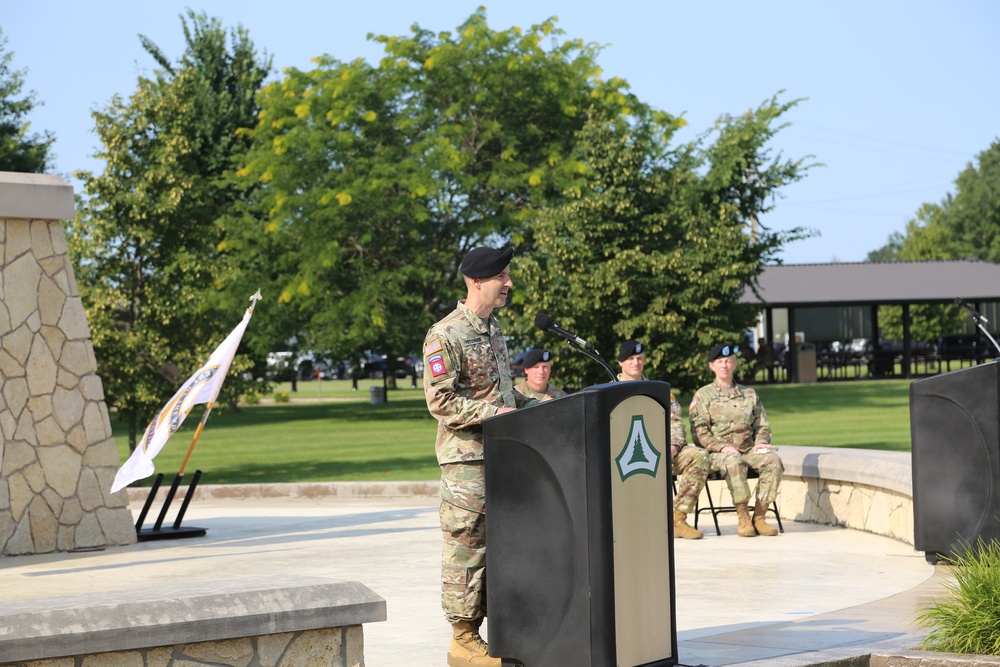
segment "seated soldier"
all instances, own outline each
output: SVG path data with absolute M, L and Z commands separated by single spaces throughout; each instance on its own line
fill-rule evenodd
M 776 536 L 779 531 L 765 522 L 766 510 L 776 498 L 783 471 L 782 462 L 770 444 L 771 432 L 765 411 L 755 390 L 734 382 L 734 374 L 738 361 L 736 355 L 739 346 L 719 343 L 709 354 L 709 365 L 715 375 L 715 381 L 697 390 L 688 410 L 694 442 L 708 450 L 711 468 L 724 474 L 731 493 L 738 517 L 738 534 L 746 538 L 758 535 Z M 758 472 L 759 479 L 756 487 L 754 513 L 751 521 L 748 506 L 750 494 L 747 478 L 747 466 Z
M 515 390 L 529 398 L 534 398 L 540 401 L 544 401 L 565 396 L 567 392 L 549 382 L 552 370 L 551 355 L 550 350 L 533 349 L 525 354 L 523 361 L 523 367 L 525 374 L 525 380 L 516 386 Z
M 681 408 L 673 393 L 670 394 L 670 446 L 672 469 L 677 478 L 677 488 L 673 503 L 674 509 L 673 517 L 674 537 L 688 539 L 702 539 L 703 533 L 687 523 L 687 514 L 694 511 L 700 494 L 706 483 L 709 470 L 708 454 L 705 450 L 688 444 L 681 414 Z M 620 381 L 637 381 L 645 379 L 643 374 L 645 357 L 643 344 L 635 339 L 621 343 L 618 359 L 622 372 L 618 377 Z

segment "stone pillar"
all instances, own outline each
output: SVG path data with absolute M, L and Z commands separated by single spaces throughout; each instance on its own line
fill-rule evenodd
M 60 221 L 74 216 L 73 187 L 59 178 L 46 175 L 0 172 L 0 556 L 53 552 L 135 543 L 136 535 L 125 492 L 108 493 L 119 463 L 86 319 Z

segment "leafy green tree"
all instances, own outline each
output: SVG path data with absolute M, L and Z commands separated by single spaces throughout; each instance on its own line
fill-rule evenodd
M 620 127 L 652 118 L 667 124 L 675 121 L 640 104 L 621 79 L 603 80 L 595 59 L 600 49 L 577 40 L 559 41 L 554 19 L 527 29 L 491 30 L 481 8 L 453 32 L 433 33 L 414 24 L 410 37 L 369 36 L 386 47 L 384 56 L 376 66 L 359 59 L 348 63 L 322 56 L 313 71 L 292 70 L 262 91 L 260 121 L 251 133 L 254 144 L 239 174 L 248 187 L 257 186 L 250 204 L 235 211 L 226 243 L 234 266 L 234 282 L 246 289 L 258 284 L 279 295 L 279 312 L 268 324 L 273 341 L 297 337 L 301 344 L 343 355 L 369 348 L 390 356 L 417 350 L 429 325 L 453 307 L 462 293 L 458 267 L 464 253 L 480 244 L 532 246 L 532 219 L 544 208 L 556 205 L 584 182 L 585 165 L 577 157 L 576 134 L 590 115 Z
M 956 178 L 956 194 L 947 194 L 940 204 L 923 203 L 914 218 L 907 223 L 905 234 L 895 232 L 884 247 L 869 253 L 868 260 L 891 260 L 910 261 L 973 258 L 1000 263 L 1000 141 L 996 141 L 988 149 L 977 156 L 977 163 L 970 164 Z M 971 330 L 968 318 L 957 305 L 918 305 L 911 308 L 911 335 L 914 340 L 931 341 L 952 333 Z M 902 308 L 897 306 L 880 308 L 879 322 L 883 338 L 902 339 Z
M 226 176 L 234 156 L 246 152 L 249 140 L 238 132 L 255 124 L 258 109 L 254 97 L 270 70 L 270 59 L 259 57 L 245 30 L 238 28 L 227 34 L 218 20 L 190 12 L 181 17 L 187 49 L 175 64 L 144 36 L 140 42 L 160 67 L 152 78 L 140 78 L 135 91 L 127 100 L 115 96 L 106 108 L 95 113 L 96 130 L 104 148 L 97 155 L 107 163 L 102 174 L 81 173 L 86 196 L 68 235 L 108 402 L 127 423 L 131 447 L 151 417 L 240 320 L 244 311 L 235 305 L 224 308 L 219 293 L 224 267 L 217 261 L 224 236 L 217 220 L 247 192 Z M 238 379 L 230 377 L 224 387 L 230 398 L 240 390 Z M 234 374 L 250 364 L 239 355 L 231 368 Z
M 581 160 L 586 166 L 587 181 L 565 205 L 539 212 L 531 252 L 517 261 L 514 294 L 530 294 L 530 308 L 520 296 L 514 301 L 524 306 L 521 316 L 515 315 L 515 331 L 541 345 L 553 345 L 529 330 L 536 313 L 542 311 L 589 340 L 613 364 L 620 342 L 636 337 L 647 345 L 647 377 L 666 380 L 687 391 L 702 383 L 709 349 L 722 339 L 737 342 L 756 319 L 756 308 L 738 303 L 740 298 L 786 241 L 803 236 L 806 231 L 773 232 L 754 221 L 771 208 L 778 189 L 803 177 L 808 167 L 803 161 L 788 161 L 769 153 L 766 144 L 779 129 L 778 118 L 796 103 L 782 104 L 773 99 L 743 117 L 720 121 L 714 142 L 705 147 L 706 136 L 669 151 L 672 129 L 642 123 L 626 130 L 595 120 L 580 133 Z M 608 380 L 607 373 L 585 356 L 571 353 L 559 355 L 559 381 L 575 387 Z
M 893 231 L 890 235 L 885 245 L 869 252 L 866 257 L 865 262 L 885 262 L 897 260 L 905 238 L 902 232 L 897 231 Z
M 21 98 L 26 70 L 12 70 L 14 53 L 5 51 L 7 40 L 0 28 L 0 171 L 7 171 L 31 173 L 43 173 L 49 168 L 52 157 L 50 150 L 55 137 L 49 131 L 39 135 L 30 133 L 30 124 L 26 119 L 36 105 L 33 92 Z
M 956 193 L 953 199 L 948 199 L 942 204 L 944 224 L 952 230 L 957 239 L 957 256 L 976 258 L 996 263 L 1000 261 L 1000 140 L 995 140 L 988 149 L 977 155 L 977 163 L 969 164 L 956 179 Z

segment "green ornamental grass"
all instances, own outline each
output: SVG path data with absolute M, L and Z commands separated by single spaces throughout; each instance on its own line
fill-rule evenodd
M 986 541 L 980 540 L 948 563 L 952 566 L 953 580 L 945 584 L 945 592 L 923 609 L 917 619 L 918 624 L 929 631 L 923 642 L 922 649 L 954 653 L 984 655 L 1000 655 L 1000 544 L 994 540 Z

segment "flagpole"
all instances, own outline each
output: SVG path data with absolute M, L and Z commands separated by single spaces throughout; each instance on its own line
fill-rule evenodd
M 203 429 L 206 424 L 214 404 L 210 401 L 205 404 L 206 408 L 202 418 L 199 423 L 193 436 L 192 441 L 177 474 L 178 476 L 183 475 L 197 442 Z M 250 298 L 251 304 L 248 310 L 252 315 L 257 300 L 262 298 L 259 288 Z
M 193 436 L 192 441 L 177 474 L 181 476 L 184 472 L 192 454 L 196 444 L 212 410 L 212 403 L 206 403 L 206 408 L 202 418 L 199 423 Z

